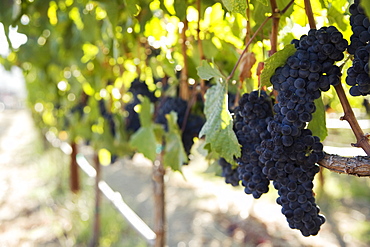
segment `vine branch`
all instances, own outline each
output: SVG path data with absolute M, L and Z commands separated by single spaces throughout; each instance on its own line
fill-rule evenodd
M 156 235 L 156 238 L 154 246 L 157 247 L 164 247 L 166 242 L 166 227 L 165 194 L 165 180 L 164 182 L 165 169 L 163 166 L 163 158 L 162 153 L 158 155 L 157 160 L 153 164 L 152 179 L 153 183 L 154 205 L 155 205 L 154 210 L 154 231 Z
M 312 8 L 310 1 L 311 0 L 304 0 L 305 8 L 306 15 L 308 19 L 310 28 L 312 29 L 316 29 L 316 25 L 313 13 Z
M 276 0 L 270 0 L 272 15 L 272 30 L 270 36 L 271 49 L 269 53 L 271 55 L 277 52 L 277 45 L 278 31 L 280 16 Z
M 341 120 L 345 120 L 349 123 L 358 143 L 352 144 L 352 146 L 356 147 L 360 147 L 365 151 L 368 156 L 370 156 L 370 144 L 367 136 L 365 136 L 363 131 L 359 125 L 357 120 L 354 114 L 346 96 L 343 88 L 341 84 L 334 86 L 344 111 L 344 116 L 341 117 Z
M 360 177 L 366 177 L 370 176 L 370 157 L 366 156 L 347 157 L 343 157 L 338 155 L 330 154 L 325 154 L 325 155 L 324 159 L 318 162 L 319 165 L 328 169 L 331 171 L 336 172 L 342 174 L 354 175 Z
M 181 99 L 188 100 L 189 96 L 188 77 L 188 68 L 187 49 L 187 45 L 186 43 L 187 39 L 186 35 L 186 31 L 188 28 L 188 22 L 186 18 L 185 18 L 183 22 L 184 26 L 181 33 L 181 41 L 182 39 L 181 48 L 182 54 L 184 61 L 184 65 L 181 71 L 180 78 L 180 80 L 179 95 Z
M 201 61 L 205 59 L 203 47 L 202 41 L 200 35 L 200 28 L 201 10 L 201 0 L 197 0 L 196 4 L 198 13 L 197 28 L 197 37 L 198 41 L 197 46 L 198 44 L 198 49 L 200 60 Z M 204 101 L 204 97 L 206 89 L 205 85 L 205 81 L 202 79 L 200 79 L 200 90 L 203 101 Z

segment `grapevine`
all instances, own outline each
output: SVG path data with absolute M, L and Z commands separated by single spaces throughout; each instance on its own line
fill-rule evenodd
M 164 204 L 164 175 L 167 169 L 178 171 L 191 160 L 194 145 L 205 148 L 200 152 L 220 165 L 225 182 L 233 186 L 242 185 L 244 192 L 257 199 L 267 192 L 272 183 L 278 194 L 277 202 L 290 227 L 301 231 L 304 236 L 316 235 L 325 221 L 314 198 L 313 179 L 321 167 L 340 173 L 370 177 L 369 157 L 345 157 L 323 153 L 323 142 L 326 135 L 324 101 L 338 97 L 345 113 L 341 119 L 348 121 L 356 138 L 352 146 L 361 148 L 370 156 L 369 136 L 363 133 L 350 104 L 370 94 L 369 60 L 370 56 L 370 6 L 366 0 L 342 1 L 323 1 L 303 0 L 302 4 L 292 0 L 247 1 L 243 0 L 175 1 L 51 1 L 46 5 L 40 0 L 28 1 L 6 1 L 0 11 L 0 21 L 10 50 L 0 56 L 0 63 L 9 70 L 14 66 L 20 67 L 24 74 L 28 91 L 27 101 L 35 121 L 44 133 L 53 133 L 74 145 L 80 142 L 92 146 L 96 152 L 108 149 L 113 161 L 126 155 L 130 157 L 137 151 L 153 162 L 156 193 L 156 206 Z M 27 41 L 17 47 L 11 33 L 14 28 L 27 36 Z M 164 224 L 156 223 L 159 246 L 164 244 L 165 235 Z M 156 210 L 164 222 L 164 205 Z M 304 35 L 296 34 L 310 26 Z

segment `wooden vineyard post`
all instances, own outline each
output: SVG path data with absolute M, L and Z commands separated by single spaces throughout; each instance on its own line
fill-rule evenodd
M 71 144 L 72 151 L 71 155 L 70 174 L 70 187 L 72 192 L 75 193 L 79 192 L 80 188 L 79 181 L 79 171 L 77 162 L 76 158 L 78 151 L 77 144 L 73 141 Z
M 93 224 L 93 234 L 90 243 L 89 247 L 95 247 L 99 246 L 100 228 L 100 213 L 101 199 L 101 195 L 99 187 L 99 183 L 101 179 L 101 166 L 99 161 L 99 157 L 96 153 L 94 156 L 94 163 L 96 171 L 95 184 L 95 206 Z
M 161 154 L 159 159 L 156 160 L 153 165 L 153 173 L 152 177 L 153 181 L 154 209 L 154 231 L 156 235 L 155 247 L 164 247 L 166 242 L 166 228 L 165 205 L 165 187 L 164 180 L 165 170 L 161 158 Z

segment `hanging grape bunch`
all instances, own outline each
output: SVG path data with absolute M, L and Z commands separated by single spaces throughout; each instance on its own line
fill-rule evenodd
M 369 45 L 370 38 L 370 23 L 369 18 L 365 15 L 364 10 L 359 4 L 359 0 L 357 0 L 349 7 L 350 15 L 351 13 L 350 22 L 352 33 L 350 38 L 351 42 L 348 48 L 348 52 L 352 55 L 354 55 L 352 66 L 348 69 L 347 74 L 346 83 L 351 86 L 350 91 L 351 96 L 369 95 L 370 91 L 369 63 L 370 43 Z
M 347 42 L 334 26 L 320 28 L 319 30 L 313 29 L 299 39 L 292 42 L 298 50 L 289 58 L 283 67 L 277 68 L 271 79 L 272 86 L 278 93 L 277 102 L 274 106 L 275 115 L 274 120 L 270 122 L 268 128 L 272 138 L 260 144 L 263 149 L 261 157 L 265 159 L 266 168 L 264 172 L 274 183 L 274 187 L 278 190 L 279 196 L 276 202 L 282 206 L 282 212 L 286 217 L 290 227 L 294 229 L 299 229 L 304 236 L 316 235 L 325 221 L 324 217 L 319 214 L 320 210 L 315 201 L 312 182 L 316 173 L 320 170 L 316 163 L 324 157 L 322 145 L 318 137 L 312 136 L 312 132 L 306 128 L 307 122 L 311 121 L 316 108 L 314 100 L 321 97 L 321 91 L 328 91 L 331 85 L 335 86 L 340 83 L 341 70 L 334 63 L 344 58 L 343 53 L 347 47 Z
M 270 138 L 270 134 L 267 130 L 267 124 L 273 117 L 271 100 L 268 96 L 265 91 L 254 91 L 249 94 L 244 94 L 239 102 L 239 106 L 235 108 L 234 130 L 239 142 L 242 146 L 241 157 L 237 159 L 239 178 L 245 188 L 244 190 L 246 194 L 252 194 L 255 199 L 260 198 L 261 195 L 268 192 L 269 179 L 266 176 L 262 171 L 265 165 L 260 159 L 259 155 L 256 151 L 263 140 Z
M 277 68 L 270 80 L 277 93 L 276 102 L 272 107 L 272 101 L 265 91 L 255 91 L 249 94 L 244 94 L 235 110 L 234 131 L 242 148 L 241 157 L 237 159 L 239 176 L 246 193 L 258 198 L 264 193 L 268 192 L 269 181 L 272 180 L 274 186 L 278 191 L 277 203 L 282 206 L 282 212 L 286 217 L 290 228 L 300 230 L 303 236 L 316 235 L 325 220 L 315 202 L 313 190 L 313 181 L 315 174 L 319 172 L 318 162 L 324 157 L 323 146 L 318 137 L 313 135 L 306 125 L 312 120 L 312 114 L 316 111 L 315 100 L 321 97 L 321 91 L 328 91 L 331 85 L 336 87 L 340 82 L 341 70 L 334 62 L 343 60 L 348 43 L 334 26 L 312 29 L 298 40 L 291 41 L 297 50 L 294 54 L 288 58 L 284 66 Z

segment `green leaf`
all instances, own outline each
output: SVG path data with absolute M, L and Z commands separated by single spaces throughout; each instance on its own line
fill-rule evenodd
M 256 0 L 266 6 L 268 6 L 269 5 L 267 0 Z
M 326 137 L 328 135 L 326 125 L 326 121 L 325 108 L 321 96 L 320 98 L 315 100 L 316 111 L 312 114 L 313 118 L 309 123 L 307 128 L 311 130 L 314 136 L 318 136 L 322 142 Z
M 367 1 L 360 1 L 360 5 L 365 11 L 366 16 L 369 18 L 370 18 L 370 3 Z
M 174 2 L 174 6 L 176 13 L 177 17 L 181 20 L 185 20 L 186 16 L 187 5 L 186 1 L 180 0 L 175 0 Z
M 148 97 L 140 95 L 138 95 L 138 96 L 141 101 L 142 102 L 140 106 L 141 106 L 139 116 L 141 126 L 143 126 L 148 127 L 152 125 L 152 105 Z
M 141 126 L 140 129 L 133 134 L 130 139 L 130 144 L 135 148 L 147 158 L 153 161 L 156 159 L 157 149 L 158 141 L 157 143 L 158 138 L 157 136 L 158 132 L 156 128 L 156 125 L 152 123 L 152 115 L 151 108 L 152 104 L 148 98 L 139 95 L 139 99 L 142 101 L 141 108 L 139 113 L 139 117 Z
M 130 145 L 131 145 L 135 148 L 147 158 L 153 161 L 156 159 L 156 154 L 157 156 L 156 150 L 157 146 L 156 137 L 154 132 L 154 128 L 151 126 L 147 126 L 145 127 L 143 126 L 133 134 L 130 139 Z
M 199 137 L 205 136 L 206 146 L 208 150 L 217 152 L 220 156 L 225 158 L 230 163 L 235 163 L 234 157 L 240 157 L 240 146 L 233 130 L 233 126 L 231 114 L 229 113 L 227 105 L 227 87 L 226 83 L 222 83 L 218 80 L 217 84 L 208 89 L 205 96 L 206 98 L 204 111 L 207 120 L 200 132 Z
M 244 0 L 222 0 L 222 1 L 224 5 L 228 10 L 228 11 L 233 12 L 239 13 L 244 16 L 246 16 L 246 6 L 247 8 L 246 1 Z M 262 0 L 265 1 L 267 0 Z
M 261 74 L 261 86 L 269 86 L 271 85 L 270 80 L 271 76 L 275 73 L 276 68 L 277 68 L 285 64 L 287 59 L 292 55 L 295 53 L 296 49 L 293 44 L 288 44 L 281 50 L 277 52 L 270 57 L 265 61 L 265 65 L 263 70 Z
M 321 8 L 325 8 L 328 4 L 325 2 L 323 1 L 325 0 L 319 0 L 319 2 L 321 6 Z
M 137 14 L 138 10 L 136 3 L 138 1 L 132 0 L 124 0 L 124 2 L 130 15 L 132 16 Z
M 253 32 L 256 31 L 259 26 L 266 20 L 267 16 L 271 14 L 271 7 L 263 4 L 257 0 L 250 0 L 250 4 L 253 5 L 253 11 L 251 11 L 251 17 L 250 17 L 255 23 L 252 27 Z M 271 21 L 268 21 L 265 25 L 261 33 L 259 34 L 264 35 L 268 35 L 271 29 Z
M 177 114 L 172 111 L 171 113 L 166 115 L 168 125 L 169 129 L 165 136 L 165 151 L 163 157 L 163 163 L 165 167 L 169 167 L 173 170 L 180 171 L 183 164 L 188 162 L 188 158 L 183 146 L 180 130 L 177 123 Z
M 107 13 L 107 16 L 111 23 L 113 27 L 118 25 L 117 24 L 119 15 L 119 7 L 117 3 L 117 1 L 104 1 L 100 3 L 104 6 L 104 7 Z
M 347 29 L 347 25 L 344 20 L 344 13 L 339 11 L 338 10 L 338 9 L 333 6 L 329 6 L 328 11 L 328 18 L 331 23 L 336 23 L 341 30 L 345 30 Z
M 216 68 L 211 66 L 206 60 L 202 60 L 202 62 L 201 66 L 197 67 L 197 73 L 200 78 L 204 80 L 209 80 L 214 77 L 218 78 L 222 77 L 222 75 L 220 71 Z

